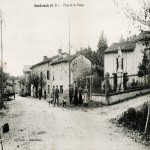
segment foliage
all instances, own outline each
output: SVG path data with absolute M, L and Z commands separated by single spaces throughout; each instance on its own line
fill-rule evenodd
M 133 42 L 136 40 L 137 36 L 135 35 L 136 34 L 129 36 L 126 38 L 125 38 L 121 35 L 119 42 L 120 43 Z
M 0 79 L 2 75 L 3 77 L 3 82 L 6 82 L 9 78 L 9 74 L 8 74 L 4 72 L 3 71 L 3 76 L 1 73 L 1 68 L 0 71 Z
M 26 81 L 26 79 L 24 77 L 21 81 L 20 79 L 20 83 L 23 85 L 25 85 Z
M 97 55 L 95 51 L 91 51 L 93 50 L 89 47 L 87 48 L 80 48 L 80 51 L 77 51 L 77 54 L 81 54 L 85 56 L 87 58 L 93 62 L 97 63 L 96 62 L 97 56 L 95 55 Z
M 39 78 L 40 86 L 43 87 L 45 86 L 46 82 L 46 78 L 42 73 L 41 76 Z
M 40 81 L 39 76 L 36 74 L 31 74 L 29 80 L 30 78 L 29 82 L 32 84 L 34 84 L 32 85 L 36 88 L 38 88 Z
M 139 64 L 138 69 L 139 67 L 138 76 L 140 77 L 144 76 L 148 74 L 148 68 L 147 67 L 149 63 L 148 57 L 146 53 L 144 51 L 143 60 L 142 58 L 142 63 Z
M 80 48 L 80 51 L 77 51 L 78 54 L 82 54 L 83 55 L 93 62 L 95 64 L 96 64 L 97 67 L 103 69 L 104 67 L 104 53 L 108 46 L 107 44 L 107 40 L 105 36 L 104 37 L 104 33 L 102 30 L 101 33 L 98 43 L 97 48 L 97 52 L 93 51 L 92 50 L 90 47 L 86 48 L 82 49 L 84 48 Z
M 147 66 L 148 72 L 148 76 L 147 81 L 148 79 L 148 84 L 150 84 L 150 62 Z
M 121 0 L 123 1 L 118 0 L 114 0 L 115 7 L 116 5 L 118 9 L 121 9 L 126 16 L 128 18 L 133 21 L 133 25 L 137 27 L 140 31 L 143 28 L 148 27 L 149 29 L 150 25 L 150 16 L 149 18 L 150 12 L 150 4 L 149 0 L 140 0 L 136 1 L 136 8 L 135 5 L 132 1 L 126 0 Z
M 35 88 L 35 96 L 38 97 L 38 87 L 40 83 L 40 80 L 38 75 L 36 74 L 31 74 L 29 77 L 29 84 L 32 84 Z
M 32 74 L 28 77 L 29 82 L 28 85 L 29 89 L 31 87 L 31 83 L 33 85 L 35 89 L 36 97 L 38 97 L 38 87 L 42 87 L 40 86 L 44 87 L 46 83 L 45 79 L 46 77 L 42 74 L 39 76 L 38 74 L 34 73 Z
M 101 33 L 97 47 L 98 48 L 97 51 L 97 64 L 102 68 L 104 68 L 104 53 L 107 48 L 108 48 L 107 41 L 106 37 L 104 37 L 104 33 L 102 30 Z
M 136 131 L 140 132 L 144 132 L 146 122 L 148 111 L 148 107 L 146 103 L 145 103 L 141 106 L 140 110 L 136 110 L 135 108 L 129 108 L 125 113 L 124 111 L 123 115 L 119 118 L 118 123 L 121 124 L 126 127 L 130 129 L 136 130 Z

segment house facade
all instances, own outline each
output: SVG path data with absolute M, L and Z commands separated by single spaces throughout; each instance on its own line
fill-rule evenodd
M 122 67 L 123 73 L 127 73 L 129 75 L 135 75 L 137 74 L 139 69 L 138 68 L 139 64 L 142 63 L 143 56 L 143 52 L 144 52 L 146 47 L 140 39 L 139 41 L 139 36 L 140 38 L 142 33 L 141 33 L 134 42 L 115 43 L 114 43 L 109 47 L 105 50 L 104 61 L 104 73 L 108 72 L 111 75 L 109 76 L 113 76 L 113 73 L 117 73 L 118 67 L 118 49 L 121 49 L 122 57 Z M 149 51 L 147 50 L 146 52 L 149 58 Z
M 47 96 L 50 97 L 51 97 L 52 89 L 54 85 L 54 87 L 58 86 L 59 89 L 61 94 L 65 95 L 66 93 L 68 96 L 69 82 L 69 59 L 70 61 L 70 76 L 71 84 L 73 84 L 77 79 L 83 75 L 85 76 L 86 73 L 91 71 L 91 61 L 84 56 L 82 55 L 78 55 L 70 56 L 69 58 L 69 54 L 65 53 L 64 52 L 63 54 L 61 49 L 58 50 L 58 55 L 48 58 L 45 59 L 41 62 L 32 66 L 31 69 L 32 70 L 32 74 L 37 74 L 40 76 L 41 72 L 45 79 L 45 86 L 43 87 L 43 91 L 46 90 Z
M 49 58 L 45 56 L 44 55 L 43 61 L 40 62 L 36 64 L 31 67 L 32 73 L 32 74 L 36 74 L 40 77 L 42 74 L 45 84 L 43 87 L 39 85 L 39 88 L 42 88 L 42 96 L 45 90 L 46 91 L 47 97 L 51 97 L 52 87 L 58 85 L 58 87 L 62 89 L 63 88 L 67 89 L 65 88 L 68 86 L 67 81 L 66 74 L 68 74 L 69 67 L 66 63 L 65 59 L 68 58 L 68 54 L 66 53 L 62 53 L 62 51 L 60 48 L 58 51 L 58 55 Z M 63 82 L 67 84 L 67 86 L 62 84 L 62 81 L 66 80 L 64 81 L 66 81 L 67 82 Z M 33 96 L 34 94 L 35 88 L 34 90 L 32 85 L 31 89 L 33 92 Z
M 76 55 L 74 55 L 71 61 L 71 70 L 73 78 L 73 81 L 77 83 L 77 86 L 81 85 L 83 80 L 88 76 L 91 74 L 92 64 L 91 60 L 90 60 L 83 55 L 81 54 L 78 55 L 77 53 Z

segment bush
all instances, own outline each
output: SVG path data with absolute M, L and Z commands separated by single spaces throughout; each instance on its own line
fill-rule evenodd
M 148 111 L 148 107 L 146 103 L 145 103 L 141 106 L 140 110 L 137 110 L 133 108 L 130 108 L 125 112 L 123 114 L 118 120 L 118 123 L 121 124 L 126 127 L 130 129 L 136 130 L 140 132 L 144 132 L 146 122 Z

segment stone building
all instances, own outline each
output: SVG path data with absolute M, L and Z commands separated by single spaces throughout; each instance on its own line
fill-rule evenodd
M 46 90 L 47 96 L 50 97 L 51 95 L 52 87 L 58 85 L 60 88 L 60 84 L 62 85 L 59 79 L 60 77 L 59 78 L 60 72 L 61 69 L 63 74 L 63 72 L 65 72 L 63 69 L 65 69 L 66 71 L 66 68 L 68 69 L 70 68 L 66 65 L 65 64 L 65 59 L 68 58 L 68 54 L 66 53 L 62 53 L 62 51 L 60 48 L 58 51 L 58 55 L 48 58 L 47 56 L 44 56 L 42 61 L 36 64 L 31 67 L 32 73 L 33 74 L 38 74 L 36 75 L 40 76 L 42 75 L 45 81 L 45 84 L 43 88 L 42 86 L 42 96 L 44 92 L 44 90 Z M 62 69 L 62 66 L 63 67 L 65 68 Z M 66 81 L 65 83 L 67 83 Z M 65 77 L 64 78 L 65 80 Z
M 77 79 L 82 77 L 84 75 L 85 77 L 86 73 L 87 73 L 91 71 L 91 61 L 84 56 L 82 55 L 74 55 L 69 57 L 69 54 L 65 53 L 64 52 L 63 54 L 61 49 L 58 50 L 58 55 L 54 56 L 49 58 L 45 56 L 44 57 L 43 61 L 34 65 L 31 67 L 32 73 L 33 74 L 37 74 L 40 76 L 41 73 L 45 78 L 46 85 L 43 87 L 43 92 L 45 89 L 48 97 L 50 97 L 51 96 L 52 88 L 58 86 L 59 89 L 61 94 L 68 94 L 69 84 L 69 59 L 70 61 L 70 68 L 71 75 L 70 80 L 71 78 L 71 84 L 78 80 Z
M 77 54 L 73 56 L 71 62 L 71 70 L 73 77 L 73 81 L 77 83 L 78 84 L 80 84 L 81 81 L 82 83 L 83 79 L 84 79 L 91 74 L 92 62 L 87 58 L 83 55 L 81 54 Z
M 122 67 L 123 73 L 128 73 L 128 75 L 136 75 L 138 72 L 138 67 L 141 62 L 142 62 L 143 56 L 143 52 L 145 51 L 146 45 L 144 44 L 143 43 L 145 37 L 146 39 L 145 34 L 146 36 L 148 32 L 150 37 L 150 32 L 142 31 L 137 37 L 134 41 L 130 42 L 116 43 L 114 43 L 109 47 L 105 50 L 104 61 L 104 73 L 109 72 L 109 73 L 111 77 L 113 73 L 117 73 L 118 65 L 118 49 L 121 49 L 122 55 Z M 150 51 L 147 50 L 146 52 L 148 55 L 149 58 L 150 56 Z

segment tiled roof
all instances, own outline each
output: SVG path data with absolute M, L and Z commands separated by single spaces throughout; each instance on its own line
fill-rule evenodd
M 54 59 L 58 57 L 58 55 L 54 56 L 53 56 L 42 61 L 30 67 L 32 68 L 29 69 L 32 69 L 36 67 L 44 64 L 49 62 Z
M 65 62 L 63 63 L 69 62 L 69 54 L 68 57 L 59 59 L 51 62 L 50 64 L 53 65 L 61 63 Z M 80 55 L 82 55 L 86 58 L 89 59 L 83 54 L 75 54 L 70 56 L 70 61 L 71 61 Z M 89 60 L 91 61 L 90 58 Z
M 125 42 L 123 43 L 114 43 L 109 47 L 105 50 L 105 53 L 116 53 L 116 51 L 117 53 L 119 46 L 122 51 L 133 51 L 135 47 L 135 43 L 133 42 Z
M 30 69 L 34 69 L 32 68 L 42 65 L 46 63 L 51 62 L 52 65 L 54 62 L 56 63 L 60 63 L 60 62 L 62 59 L 59 60 L 59 59 L 55 61 L 52 60 L 54 60 L 60 56 L 56 55 L 54 56 L 53 56 L 42 61 L 32 66 Z M 67 54 L 65 51 L 63 54 L 62 52 L 62 55 Z
M 77 54 L 72 55 L 71 60 L 71 61 L 77 57 L 81 55 L 88 59 L 89 60 L 93 63 L 93 62 L 94 61 L 89 58 L 84 54 L 77 53 Z
M 63 63 L 64 61 L 64 63 L 69 61 L 69 57 L 65 58 L 61 58 L 57 60 L 51 62 L 50 65 L 55 65 L 56 64 Z

